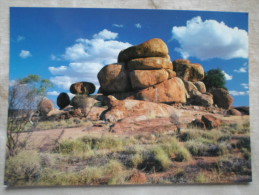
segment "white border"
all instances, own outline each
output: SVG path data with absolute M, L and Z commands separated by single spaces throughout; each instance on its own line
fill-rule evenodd
M 206 0 L 124 0 L 126 1 L 116 0 L 52 0 L 0 0 L 0 194 L 16 194 L 23 195 L 40 194 L 63 194 L 61 195 L 75 194 L 79 195 L 84 194 L 105 194 L 109 195 L 122 194 L 149 194 L 184 194 L 188 195 L 203 194 L 217 195 L 246 194 L 258 194 L 259 192 L 259 132 L 259 90 L 258 86 L 259 82 L 259 22 L 259 4 L 258 0 Z M 76 7 L 99 8 L 126 8 L 149 9 L 163 9 L 186 10 L 197 10 L 249 12 L 249 30 L 250 88 L 251 129 L 252 153 L 253 182 L 246 185 L 183 185 L 161 186 L 119 186 L 97 187 L 67 187 L 37 188 L 7 189 L 3 184 L 5 148 L 7 109 L 7 98 L 9 71 L 9 7 Z

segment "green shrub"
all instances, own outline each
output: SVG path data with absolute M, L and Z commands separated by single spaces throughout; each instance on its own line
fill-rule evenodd
M 5 183 L 8 185 L 20 185 L 36 181 L 39 176 L 41 172 L 41 160 L 40 156 L 37 151 L 22 151 L 15 156 L 11 157 L 6 161 L 5 178 Z
M 65 140 L 60 143 L 55 149 L 54 151 L 62 154 L 72 154 L 78 152 L 87 152 L 91 151 L 91 150 L 90 146 L 86 144 L 80 140 L 76 139 L 78 140 Z
M 200 173 L 194 178 L 194 182 L 197 183 L 207 183 L 208 181 L 207 177 L 202 173 Z
M 186 145 L 187 149 L 189 150 L 192 155 L 196 156 L 200 156 L 204 154 L 207 150 L 207 145 L 201 142 L 199 142 L 195 140 L 191 140 L 187 142 Z

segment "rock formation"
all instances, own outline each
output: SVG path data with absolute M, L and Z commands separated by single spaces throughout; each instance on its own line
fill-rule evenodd
M 58 105 L 60 109 L 62 109 L 69 105 L 70 103 L 70 98 L 67 93 L 66 93 L 63 92 L 59 94 L 57 98 L 57 105 Z

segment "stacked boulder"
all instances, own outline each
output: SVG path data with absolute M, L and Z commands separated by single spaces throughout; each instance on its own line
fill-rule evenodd
M 176 72 L 173 71 L 173 65 L 170 59 L 167 45 L 160 39 L 156 38 L 145 42 L 139 45 L 130 47 L 120 52 L 118 58 L 118 63 L 108 65 L 102 68 L 98 74 L 98 78 L 101 86 L 100 92 L 106 95 L 112 95 L 119 99 L 134 99 L 155 102 L 171 103 L 175 102 L 186 103 L 186 90 L 183 82 L 180 77 L 176 77 Z
M 174 70 L 175 70 L 177 77 L 181 77 L 183 81 L 188 94 L 187 97 L 187 101 L 189 104 L 203 106 L 209 106 L 213 105 L 213 96 L 211 93 L 207 93 L 205 84 L 201 81 L 203 80 L 205 75 L 204 70 L 201 64 L 196 63 L 192 63 L 188 60 L 184 59 L 180 59 L 173 61 Z

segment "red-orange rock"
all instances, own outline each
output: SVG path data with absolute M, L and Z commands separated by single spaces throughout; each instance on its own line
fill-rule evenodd
M 87 95 L 91 94 L 95 92 L 95 88 L 96 89 L 94 84 L 89 82 L 78 82 L 73 84 L 72 84 L 70 88 L 70 92 L 73 94 L 83 94 Z
M 216 88 L 218 89 L 213 89 L 209 92 L 213 95 L 214 105 L 215 103 L 218 107 L 226 109 L 230 109 L 232 106 L 234 100 L 232 96 L 230 95 L 228 91 L 222 88 Z
M 42 98 L 44 99 L 39 103 L 38 108 L 38 109 L 40 113 L 40 115 L 45 116 L 49 115 L 47 114 L 49 113 L 54 110 L 55 110 L 54 105 L 54 103 L 50 100 L 46 98 Z
M 158 38 L 154 38 L 154 39 L 149 40 L 141 44 L 127 48 L 128 49 L 123 50 L 119 53 L 118 60 L 119 63 L 123 62 L 127 62 L 131 60 L 136 58 L 153 57 L 163 57 L 167 58 L 168 56 L 168 48 L 164 41 Z
M 132 88 L 135 89 L 144 89 L 162 82 L 168 79 L 169 75 L 167 71 L 163 69 L 159 69 L 161 70 L 134 70 L 129 72 L 130 79 Z
M 242 114 L 241 112 L 236 109 L 232 108 L 233 109 L 229 109 L 227 112 L 228 115 L 239 116 L 243 115 Z
M 214 128 L 218 128 L 222 123 L 222 121 L 214 116 L 212 115 L 203 115 L 201 119 L 204 123 L 207 129 L 209 129 L 209 130 Z
M 130 178 L 130 183 L 133 184 L 145 184 L 147 182 L 147 178 L 145 174 L 140 172 L 136 172 L 132 174 Z
M 148 70 L 165 69 L 172 69 L 173 71 L 173 66 L 171 61 L 170 60 L 170 59 L 158 57 L 148 57 L 146 58 L 138 58 L 131 60 L 127 63 L 127 68 L 130 70 Z
M 141 90 L 136 94 L 135 98 L 139 100 L 142 100 L 154 102 L 172 103 L 174 102 L 185 103 L 186 101 L 186 97 L 187 93 L 183 82 L 180 78 L 175 77 L 168 80 L 164 81 L 163 82 L 148 88 Z
M 206 93 L 206 88 L 205 84 L 201 81 L 197 81 L 199 82 L 195 82 L 193 83 L 196 87 L 201 93 Z
M 122 64 L 111 64 L 102 68 L 99 72 L 97 76 L 101 86 L 101 89 L 102 93 L 106 93 L 109 94 L 117 92 L 125 92 L 131 90 L 131 87 L 129 77 L 124 65 Z

